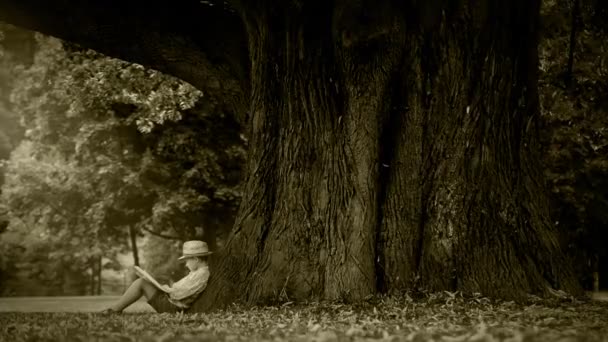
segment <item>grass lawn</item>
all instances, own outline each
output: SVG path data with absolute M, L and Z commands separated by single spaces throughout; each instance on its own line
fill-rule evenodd
M 105 316 L 93 313 L 36 313 L 8 312 L 0 313 L 0 341 L 230 341 L 315 341 L 319 342 L 340 341 L 518 341 L 608 341 L 608 302 L 596 301 L 581 302 L 571 299 L 549 302 L 539 300 L 525 304 L 492 301 L 485 298 L 464 298 L 457 294 L 441 293 L 414 300 L 409 298 L 373 300 L 363 304 L 316 303 L 301 305 L 286 303 L 280 306 L 243 308 L 237 306 L 210 314 L 161 314 L 140 312 Z

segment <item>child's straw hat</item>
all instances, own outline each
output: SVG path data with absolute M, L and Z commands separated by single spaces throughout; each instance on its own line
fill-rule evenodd
M 178 259 L 181 260 L 192 257 L 206 256 L 211 254 L 214 252 L 209 251 L 208 245 L 204 242 L 199 240 L 192 240 L 184 242 L 183 247 L 183 255 Z

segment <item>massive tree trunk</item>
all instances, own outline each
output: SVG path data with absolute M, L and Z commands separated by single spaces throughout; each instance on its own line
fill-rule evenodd
M 543 192 L 535 130 L 538 113 L 537 74 L 537 38 L 538 0 L 496 1 L 445 3 L 441 0 L 400 7 L 363 1 L 357 3 L 291 2 L 280 1 L 270 6 L 242 9 L 248 34 L 252 71 L 252 129 L 247 182 L 239 216 L 224 251 L 215 259 L 209 285 L 193 309 L 210 310 L 235 300 L 252 304 L 272 300 L 327 299 L 357 300 L 379 293 L 393 293 L 416 286 L 432 290 L 458 290 L 518 300 L 528 294 L 549 295 L 557 288 L 580 295 L 580 288 L 558 245 Z
M 550 220 L 539 165 L 535 127 L 538 115 L 537 74 L 537 28 L 539 0 L 320 1 L 270 0 L 231 1 L 239 11 L 245 29 L 234 23 L 234 15 L 204 14 L 202 7 L 192 7 L 190 16 L 171 4 L 171 21 L 160 20 L 165 11 L 156 7 L 141 14 L 135 0 L 126 11 L 111 11 L 104 1 L 93 1 L 51 12 L 57 4 L 30 0 L 0 1 L 0 19 L 42 30 L 126 59 L 136 60 L 182 77 L 210 93 L 249 103 L 248 117 L 250 150 L 244 194 L 235 226 L 223 250 L 213 255 L 209 286 L 192 309 L 196 311 L 213 309 L 234 301 L 254 303 L 272 300 L 331 299 L 357 300 L 379 293 L 394 293 L 417 286 L 431 290 L 458 290 L 518 300 L 529 293 L 549 296 L 554 288 L 580 295 L 580 288 L 556 240 L 556 232 Z M 228 45 L 223 56 L 204 39 L 205 34 L 218 35 L 214 41 L 248 41 L 250 72 L 239 71 L 240 52 L 246 50 L 238 43 Z M 174 48 L 158 53 L 154 47 L 171 43 Z M 225 77 L 231 81 L 218 91 L 216 81 Z M 193 58 L 179 59 L 181 50 Z M 224 22 L 235 29 L 221 31 Z

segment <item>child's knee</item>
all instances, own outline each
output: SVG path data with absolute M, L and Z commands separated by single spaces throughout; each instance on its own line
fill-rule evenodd
M 153 284 L 146 280 L 141 278 L 139 278 L 141 286 L 144 288 L 155 288 Z

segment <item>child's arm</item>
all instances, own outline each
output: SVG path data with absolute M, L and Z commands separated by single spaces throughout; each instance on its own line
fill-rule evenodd
M 202 271 L 200 272 L 192 273 L 176 283 L 171 287 L 170 298 L 176 300 L 181 300 L 195 294 L 199 292 L 206 287 L 209 275 L 209 271 Z

